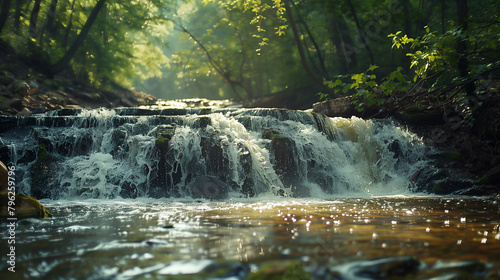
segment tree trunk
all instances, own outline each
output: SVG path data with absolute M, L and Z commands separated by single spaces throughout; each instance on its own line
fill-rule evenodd
M 69 34 L 71 30 L 72 26 L 72 18 L 73 18 L 75 2 L 77 0 L 73 0 L 72 2 L 71 11 L 66 29 L 64 35 L 62 43 L 62 46 L 65 50 L 67 47 L 69 38 Z
M 237 81 L 231 78 L 231 73 L 217 62 L 203 44 L 203 43 L 196 38 L 191 32 L 181 25 L 179 23 L 179 28 L 185 33 L 189 35 L 200 47 L 205 53 L 209 62 L 216 72 L 224 78 L 230 85 L 235 95 L 238 100 L 242 100 L 241 96 L 236 88 L 238 87 L 242 88 L 247 94 L 250 98 L 253 94 L 251 90 L 243 85 L 243 81 L 241 75 L 243 75 L 240 68 L 240 81 Z M 243 61 L 240 67 L 245 63 Z
M 446 4 L 446 0 L 441 0 L 441 26 L 442 32 L 444 35 L 445 31 L 445 14 Z
M 469 68 L 469 64 L 466 52 L 467 52 L 467 45 L 465 39 L 459 36 L 457 44 L 458 68 L 460 75 L 464 78 L 468 76 Z M 461 34 L 466 34 L 468 27 L 468 11 L 467 0 L 457 0 L 457 17 L 458 25 L 461 30 Z M 475 87 L 474 83 L 472 82 L 465 85 L 466 91 L 468 96 L 474 95 Z
M 338 60 L 338 65 L 340 68 L 340 74 L 347 74 L 349 68 L 348 58 L 351 63 L 352 61 L 350 55 L 346 55 L 346 49 L 342 42 L 341 37 L 341 33 L 338 20 L 337 19 L 337 13 L 331 18 L 330 18 L 328 23 L 329 27 L 330 39 L 335 47 L 336 49 L 336 56 Z M 352 54 L 354 54 L 354 50 Z
M 305 20 L 301 17 L 300 13 L 298 13 L 299 18 L 299 22 L 301 23 L 305 30 L 308 36 L 308 37 L 311 41 L 316 52 L 317 59 L 320 65 L 319 70 L 320 68 L 323 73 L 323 77 L 328 77 L 328 72 L 326 69 L 325 62 L 323 57 L 322 52 L 315 39 L 310 29 Z M 314 60 L 310 59 L 312 64 L 314 64 Z
M 71 46 L 62 58 L 56 63 L 50 67 L 49 72 L 51 74 L 55 74 L 62 71 L 63 69 L 67 67 L 69 63 L 76 53 L 79 48 L 83 43 L 97 17 L 99 12 L 104 5 L 106 0 L 99 0 L 92 10 L 91 13 L 87 19 L 79 34 Z
M 305 70 L 314 82 L 318 85 L 325 89 L 327 93 L 332 93 L 332 90 L 324 84 L 322 79 L 318 77 L 310 67 L 307 61 L 304 50 L 302 44 L 293 15 L 290 5 L 289 1 L 285 0 L 285 7 L 289 23 L 292 29 L 293 34 L 295 42 L 297 46 L 300 58 L 301 63 Z
M 375 63 L 373 53 L 370 48 L 367 41 L 366 40 L 366 35 L 362 29 L 361 28 L 355 9 L 351 1 L 352 0 L 347 0 L 349 6 L 353 17 L 355 21 L 356 26 L 358 30 L 360 38 L 362 42 L 366 49 L 370 59 L 370 62 L 373 66 Z
M 357 59 L 356 55 L 358 50 L 354 44 L 353 40 L 349 31 L 347 23 L 345 17 L 338 12 L 336 14 L 337 16 L 335 20 L 337 24 L 339 33 L 342 41 L 341 49 L 346 62 L 348 63 L 346 64 L 347 70 L 345 74 L 351 71 L 357 66 Z
M 413 34 L 411 26 L 412 22 L 411 21 L 412 16 L 411 11 L 411 4 L 409 0 L 405 0 L 403 1 L 404 11 L 405 24 L 404 31 L 405 33 L 408 37 L 413 38 Z M 410 71 L 411 59 L 410 57 L 405 54 L 410 51 L 409 48 L 410 48 L 408 45 L 403 47 L 402 57 L 402 61 L 404 74 L 405 74 L 412 78 L 414 74 Z
M 34 6 L 31 12 L 30 17 L 30 22 L 29 27 L 30 35 L 33 39 L 36 35 L 36 29 L 38 17 L 40 9 L 41 1 L 43 0 L 35 0 Z
M 22 0 L 17 0 L 15 3 L 14 21 L 14 25 L 15 33 L 17 34 L 19 33 L 20 25 L 20 19 L 22 12 L 22 6 L 24 1 Z
M 1 7 L 0 14 L 0 33 L 1 33 L 6 22 L 8 17 L 11 1 L 12 0 L 3 0 Z
M 56 12 L 56 8 L 57 6 L 58 0 L 52 0 L 50 5 L 49 10 L 47 17 L 46 27 L 48 32 L 52 35 L 54 35 L 55 31 L 54 26 L 54 20 Z

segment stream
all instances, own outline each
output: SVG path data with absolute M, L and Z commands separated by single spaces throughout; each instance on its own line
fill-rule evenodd
M 265 198 L 217 202 L 202 200 L 198 201 L 153 199 L 79 200 L 42 200 L 47 209 L 54 214 L 54 218 L 41 220 L 29 219 L 18 223 L 16 231 L 16 273 L 9 272 L 4 261 L 0 266 L 1 279 L 246 279 L 252 275 L 260 279 L 269 279 L 265 271 L 278 271 L 281 279 L 498 279 L 500 275 L 500 234 L 496 228 L 500 222 L 499 200 L 480 198 L 424 196 L 413 195 L 364 198 L 316 199 L 287 199 Z
M 310 112 L 279 109 L 197 108 L 176 104 L 175 106 L 104 109 L 63 109 L 26 117 L 0 116 L 0 160 L 15 171 L 16 192 L 34 196 L 53 214 L 53 218 L 18 220 L 13 233 L 10 221 L 2 220 L 0 279 L 379 279 L 500 279 L 500 216 L 499 197 L 464 196 L 478 188 L 474 183 L 443 161 L 443 153 L 425 145 L 423 140 L 396 121 L 333 118 Z

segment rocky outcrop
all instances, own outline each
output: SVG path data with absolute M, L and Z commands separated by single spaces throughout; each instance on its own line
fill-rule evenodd
M 24 218 L 45 218 L 52 217 L 51 213 L 45 209 L 45 207 L 38 202 L 36 198 L 28 196 L 24 194 L 15 194 L 7 189 L 9 175 L 7 167 L 0 161 L 0 218 L 10 218 L 15 217 L 19 219 Z
M 359 112 L 355 109 L 353 105 L 351 104 L 352 98 L 351 96 L 345 96 L 347 97 L 342 97 L 325 101 L 319 102 L 313 104 L 313 112 L 320 113 L 332 117 L 342 117 L 349 118 L 352 116 L 358 116 Z
M 313 104 L 313 112 L 323 114 L 330 117 L 339 117 L 350 118 L 353 116 L 359 117 L 363 117 L 367 118 L 372 116 L 378 112 L 377 108 L 368 107 L 361 111 L 356 110 L 355 105 L 351 104 L 353 97 L 351 96 L 345 96 L 325 101 L 319 102 Z
M 115 84 L 111 86 L 115 89 L 109 90 L 95 88 L 82 82 L 77 79 L 66 74 L 59 74 L 52 78 L 47 77 L 39 73 L 33 72 L 29 67 L 20 65 L 21 62 L 16 61 L 2 65 L 3 70 L 0 71 L 0 115 L 7 115 L 28 116 L 32 114 L 41 113 L 58 109 L 69 108 L 95 108 L 104 107 L 108 108 L 121 107 L 132 107 L 156 102 L 156 98 L 150 95 L 144 93 L 132 91 L 121 87 Z

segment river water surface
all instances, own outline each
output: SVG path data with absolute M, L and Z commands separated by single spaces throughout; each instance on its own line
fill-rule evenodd
M 4 261 L 0 266 L 0 279 L 246 279 L 250 277 L 265 279 L 277 270 L 281 279 L 499 279 L 500 261 L 500 210 L 498 200 L 490 198 L 441 197 L 432 196 L 391 196 L 386 197 L 329 199 L 253 198 L 249 200 L 240 199 L 221 202 L 157 199 L 79 200 L 42 200 L 47 208 L 54 214 L 54 218 L 41 220 L 30 219 L 18 223 L 16 231 L 16 273 L 7 271 L 8 264 Z M 5 233 L 1 243 L 8 244 Z

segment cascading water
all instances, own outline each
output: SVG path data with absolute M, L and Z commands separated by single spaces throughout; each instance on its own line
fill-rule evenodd
M 426 164 L 425 156 L 426 148 L 419 138 L 389 121 L 335 118 L 331 119 L 319 114 L 299 111 L 268 109 L 217 109 L 213 108 L 183 109 L 146 109 L 122 108 L 111 110 L 73 110 L 65 109 L 29 117 L 0 117 L 0 156 L 3 161 L 16 166 L 19 192 L 24 192 L 40 198 L 70 198 L 74 197 L 93 198 L 136 197 L 188 197 L 217 199 L 265 195 L 308 197 L 342 196 L 352 194 L 397 194 L 410 192 L 411 178 L 417 170 Z
M 16 191 L 42 198 L 41 202 L 53 215 L 52 219 L 19 219 L 14 231 L 7 217 L 9 231 L 0 239 L 8 248 L 0 265 L 0 279 L 22 279 L 241 279 L 295 278 L 306 279 L 456 279 L 496 279 L 500 274 L 500 244 L 498 198 L 453 197 L 426 195 L 421 190 L 438 189 L 443 178 L 433 151 L 425 146 L 420 139 L 391 121 L 333 118 L 309 112 L 271 109 L 205 108 L 122 108 L 111 110 L 61 110 L 30 117 L 0 117 L 0 160 L 10 167 L 14 166 Z

